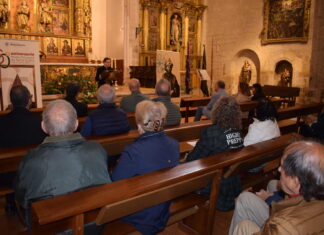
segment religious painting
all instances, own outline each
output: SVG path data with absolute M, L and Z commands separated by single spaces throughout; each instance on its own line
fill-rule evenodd
M 69 34 L 69 12 L 66 10 L 62 10 L 54 9 L 53 12 L 53 32 L 54 34 L 65 35 Z
M 72 50 L 73 52 L 73 56 L 85 56 L 85 44 L 84 40 L 79 40 L 73 39 L 72 48 L 73 46 Z
M 182 19 L 180 15 L 181 14 L 175 13 L 171 16 L 170 23 L 170 45 L 181 45 L 182 43 Z
M 307 42 L 308 38 L 309 26 L 309 21 L 311 0 L 265 0 L 264 11 L 264 28 L 262 34 L 262 44 L 274 43 L 283 42 Z
M 63 56 L 71 56 L 72 54 L 71 40 L 69 39 L 61 39 L 60 48 L 60 54 Z
M 10 2 L 10 28 L 17 30 L 18 32 L 27 33 L 35 30 L 35 26 L 36 18 L 34 11 L 34 6 L 35 8 L 34 1 L 32 0 L 16 0 Z
M 53 0 L 53 5 L 57 6 L 62 7 L 68 8 L 69 6 L 69 0 Z
M 149 42 L 149 50 L 152 51 L 156 51 L 158 46 L 158 37 L 159 39 L 158 34 L 156 30 L 155 31 L 151 31 L 150 33 Z
M 195 33 L 196 27 L 196 20 L 194 16 L 190 16 L 192 17 L 189 17 L 189 33 Z
M 10 105 L 10 91 L 13 86 L 19 85 L 23 85 L 27 87 L 30 92 L 32 96 L 32 100 L 35 101 L 36 99 L 36 95 L 35 97 L 36 92 L 34 67 L 30 67 L 26 66 L 22 67 L 15 66 L 11 66 L 11 67 L 5 69 L 1 69 L 0 72 L 0 76 L 2 88 L 2 106 L 4 110 L 8 108 L 8 105 Z
M 169 81 L 171 85 L 171 89 L 170 93 L 171 97 L 180 97 L 180 86 L 181 82 L 180 73 L 180 53 L 178 52 L 171 51 L 157 50 L 156 65 L 156 81 L 158 81 L 163 78 Z
M 58 55 L 58 39 L 56 38 L 48 37 L 44 39 L 44 50 L 46 55 Z
M 156 28 L 158 25 L 158 16 L 157 11 L 151 10 L 149 16 L 149 23 L 150 27 Z

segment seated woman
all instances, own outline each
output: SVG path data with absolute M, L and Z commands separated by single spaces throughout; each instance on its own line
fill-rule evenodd
M 247 134 L 244 139 L 244 146 L 252 145 L 253 144 L 264 141 L 280 136 L 280 130 L 279 128 L 276 120 L 277 114 L 276 110 L 272 102 L 267 99 L 262 99 L 256 108 L 256 118 L 252 118 L 254 119 L 253 123 L 249 126 L 249 129 Z
M 200 138 L 195 147 L 188 155 L 186 159 L 187 162 L 211 156 L 243 147 L 243 140 L 241 137 L 241 113 L 239 105 L 233 97 L 223 97 L 217 101 L 212 110 L 211 117 L 213 125 L 210 126 L 203 130 Z M 217 208 L 221 210 L 230 210 L 234 208 L 234 200 L 236 196 L 238 196 L 241 190 L 241 186 L 239 176 L 235 176 L 227 179 L 222 179 L 222 184 L 218 199 Z M 210 186 L 208 186 L 198 192 L 205 195 L 210 193 Z
M 250 89 L 248 84 L 244 82 L 240 82 L 238 88 L 238 93 L 234 96 L 237 102 L 239 103 L 243 102 L 247 102 L 251 100 L 251 94 Z
M 252 90 L 253 95 L 251 99 L 251 100 L 256 101 L 261 100 L 266 98 L 266 97 L 260 84 L 259 83 L 255 83 L 254 85 L 253 83 Z
M 177 141 L 167 136 L 163 130 L 163 126 L 166 118 L 167 111 L 164 105 L 160 102 L 146 101 L 141 101 L 136 107 L 135 117 L 140 135 L 133 143 L 126 147 L 120 158 L 120 161 L 113 171 L 112 176 L 113 181 L 121 180 L 127 178 L 148 173 L 162 169 L 176 166 L 179 161 L 179 145 Z M 170 202 L 165 202 L 135 213 L 121 219 L 124 222 L 135 226 L 138 231 L 145 235 L 155 234 L 163 230 L 169 218 L 169 210 Z

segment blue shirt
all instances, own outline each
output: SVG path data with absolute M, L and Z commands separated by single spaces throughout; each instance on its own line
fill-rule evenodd
M 113 171 L 112 176 L 112 180 L 115 181 L 148 173 L 162 169 L 176 166 L 179 162 L 179 145 L 177 141 L 166 135 L 164 131 L 160 132 L 146 132 L 139 137 L 131 144 L 127 146 L 121 156 L 118 164 Z M 155 234 L 163 230 L 169 218 L 169 210 L 170 202 L 168 201 L 143 210 L 123 218 L 121 220 L 127 223 L 134 225 L 138 231 L 139 231 L 143 234 Z

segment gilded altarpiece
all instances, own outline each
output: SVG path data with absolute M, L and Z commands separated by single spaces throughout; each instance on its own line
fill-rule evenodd
M 156 50 L 168 50 L 180 52 L 181 74 L 181 80 L 184 82 L 186 60 L 186 56 L 188 52 L 188 45 L 190 55 L 192 79 L 191 87 L 197 87 L 199 83 L 196 76 L 196 70 L 199 66 L 202 56 L 201 46 L 202 34 L 202 17 L 206 6 L 202 5 L 202 0 L 140 0 L 141 7 L 140 14 L 140 27 L 141 31 L 140 36 L 140 66 L 154 66 L 156 63 Z
M 11 38 L 31 40 L 39 40 L 41 53 L 42 55 L 41 62 L 61 62 L 79 63 L 88 62 L 88 53 L 91 52 L 91 0 L 0 0 L 0 38 Z

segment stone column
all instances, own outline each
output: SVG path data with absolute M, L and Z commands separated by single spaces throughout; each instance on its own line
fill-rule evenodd
M 148 51 L 148 45 L 149 29 L 149 16 L 148 5 L 149 4 L 146 3 L 142 4 L 143 10 L 143 39 L 144 47 L 144 51 Z
M 197 47 L 196 49 L 198 57 L 199 55 L 200 57 L 202 53 L 201 52 L 202 35 L 202 19 L 204 11 L 207 8 L 204 6 L 198 6 L 197 9 L 197 44 L 196 42 Z
M 167 20 L 167 9 L 168 11 L 167 4 L 164 2 L 161 3 L 160 21 L 160 48 L 161 50 L 165 50 L 166 48 L 166 44 Z

